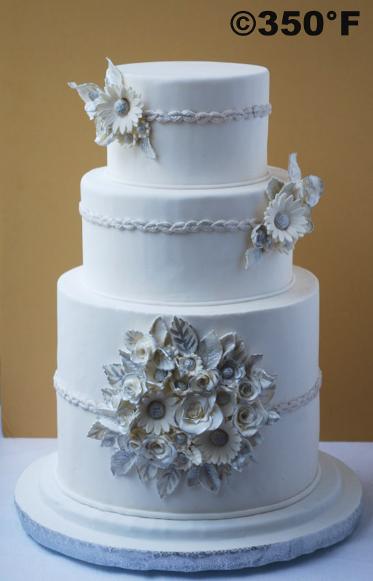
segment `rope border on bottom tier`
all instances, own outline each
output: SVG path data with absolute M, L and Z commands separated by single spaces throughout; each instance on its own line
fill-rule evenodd
M 72 392 L 67 389 L 58 375 L 56 370 L 53 381 L 55 392 L 69 403 L 84 410 L 94 414 L 101 413 L 104 409 L 103 404 L 99 405 L 93 400 L 81 397 L 77 392 Z M 321 388 L 322 382 L 322 373 L 319 369 L 319 374 L 315 382 L 310 389 L 303 394 L 286 402 L 281 402 L 273 407 L 273 410 L 277 412 L 281 415 L 285 415 L 298 410 L 310 403 L 314 399 L 316 398 Z

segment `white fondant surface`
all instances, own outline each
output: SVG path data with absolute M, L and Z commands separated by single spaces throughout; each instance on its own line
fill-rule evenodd
M 58 302 L 58 372 L 63 383 L 84 396 L 97 400 L 101 398 L 100 390 L 106 383 L 101 365 L 116 362 L 125 331 L 131 329 L 146 330 L 157 315 L 169 316 L 178 315 L 188 320 L 201 336 L 213 328 L 219 335 L 234 330 L 244 339 L 251 353 L 263 353 L 266 370 L 277 375 L 277 390 L 273 405 L 281 401 L 286 401 L 303 394 L 313 385 L 318 375 L 318 283 L 315 277 L 303 269 L 295 268 L 295 282 L 291 289 L 272 298 L 220 305 L 187 306 L 175 308 L 171 305 L 143 305 L 104 297 L 89 290 L 84 283 L 83 270 L 79 268 L 64 274 L 59 281 Z M 264 507 L 288 500 L 304 491 L 314 480 L 317 472 L 318 422 L 318 397 L 296 412 L 283 417 L 276 425 L 265 427 L 263 443 L 256 449 L 256 464 L 252 463 L 243 473 L 234 475 L 227 486 L 216 496 L 202 489 L 194 490 L 182 485 L 166 502 L 159 498 L 153 486 L 141 483 L 134 472 L 119 480 L 113 477 L 110 470 L 110 449 L 100 447 L 97 442 L 86 437 L 87 432 L 95 419 L 93 415 L 58 398 L 59 453 L 58 478 L 65 489 L 78 496 L 88 504 L 100 503 L 114 510 L 118 507 L 124 512 L 139 513 L 149 512 L 190 517 L 204 513 L 215 519 L 217 513 L 230 514 Z
M 219 124 L 170 124 L 152 123 L 151 141 L 158 156 L 156 160 L 148 159 L 139 147 L 128 149 L 116 142 L 108 146 L 108 165 L 110 173 L 116 178 L 127 183 L 136 184 L 181 186 L 188 185 L 242 183 L 265 176 L 267 160 L 268 117 L 242 121 L 229 121 Z M 269 74 L 266 68 L 253 65 L 196 61 L 198 62 L 159 62 L 137 63 L 120 66 L 127 83 L 142 95 L 146 109 L 167 111 L 192 110 L 196 112 L 215 111 L 221 112 L 228 109 L 239 109 L 251 105 L 266 105 L 269 100 Z
M 285 290 L 292 282 L 292 253 L 266 252 L 261 261 L 246 270 L 244 264 L 244 253 L 249 244 L 249 234 L 245 232 L 203 232 L 184 234 L 145 233 L 137 231 L 122 231 L 94 224 L 83 220 L 83 260 L 85 281 L 90 288 L 100 293 L 139 302 L 166 303 L 186 303 L 246 300 L 253 297 L 268 295 Z M 223 188 L 184 189 L 168 188 L 164 189 L 128 186 L 111 179 L 106 167 L 89 171 L 82 179 L 81 188 L 82 206 L 96 214 L 118 218 L 127 218 L 160 222 L 173 222 L 207 219 L 211 220 L 254 219 L 262 216 L 266 204 L 265 193 L 268 179 L 254 184 L 237 187 Z M 286 180 L 286 171 L 276 168 L 270 168 L 270 173 Z

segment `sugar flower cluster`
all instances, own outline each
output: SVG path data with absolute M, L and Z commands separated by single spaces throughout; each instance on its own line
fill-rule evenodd
M 250 237 L 250 245 L 245 254 L 246 269 L 259 261 L 267 251 L 272 250 L 288 253 L 293 249 L 297 240 L 313 230 L 313 224 L 311 218 L 311 209 L 317 205 L 324 190 L 323 183 L 320 177 L 312 175 L 307 176 L 302 179 L 301 171 L 297 162 L 297 155 L 293 152 L 289 157 L 288 174 L 289 180 L 285 182 L 273 176 L 269 181 L 266 191 L 267 205 L 262 219 L 257 220 L 252 229 Z
M 248 354 L 244 341 L 232 332 L 220 337 L 212 330 L 201 339 L 192 325 L 180 318 L 174 317 L 170 324 L 160 316 L 152 323 L 149 332 L 130 331 L 125 334 L 124 348 L 119 351 L 121 361 L 104 367 L 108 384 L 102 391 L 104 400 L 97 419 L 89 431 L 88 436 L 101 441 L 101 445 L 113 448 L 111 459 L 111 471 L 115 477 L 125 476 L 131 469 L 135 470 L 142 481 L 155 480 L 159 495 L 163 498 L 173 493 L 183 478 L 189 486 L 199 485 L 216 494 L 226 478 L 234 471 L 241 471 L 253 458 L 253 449 L 260 441 L 262 427 L 278 420 L 280 415 L 269 405 L 275 390 L 275 378 L 259 366 L 262 356 Z
M 108 66 L 103 89 L 94 83 L 78 84 L 70 81 L 69 86 L 76 90 L 85 104 L 85 110 L 89 118 L 95 122 L 96 130 L 96 137 L 95 141 L 98 145 L 107 146 L 115 140 L 127 147 L 139 146 L 149 158 L 155 159 L 156 155 L 150 141 L 151 125 L 144 117 L 144 107 L 141 96 L 128 85 L 119 67 L 115 66 L 108 58 Z

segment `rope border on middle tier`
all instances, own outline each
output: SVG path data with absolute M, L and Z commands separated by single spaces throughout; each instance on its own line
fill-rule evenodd
M 82 218 L 91 224 L 121 231 L 139 231 L 144 233 L 183 234 L 189 234 L 203 232 L 207 233 L 214 232 L 222 233 L 225 232 L 233 233 L 238 232 L 250 232 L 255 225 L 255 220 L 222 219 L 214 220 L 208 219 L 181 221 L 174 222 L 151 220 L 143 220 L 128 218 L 117 218 L 93 212 L 80 203 L 79 206 L 79 211 Z

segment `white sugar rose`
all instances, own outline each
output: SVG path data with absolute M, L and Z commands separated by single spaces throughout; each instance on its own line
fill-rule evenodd
M 260 395 L 262 390 L 259 382 L 252 381 L 248 378 L 244 378 L 239 384 L 238 393 L 239 397 L 247 402 L 252 402 L 256 400 Z
M 198 435 L 207 430 L 213 430 L 219 427 L 223 420 L 223 416 L 222 412 L 215 402 L 215 396 L 206 396 L 192 393 L 187 395 L 183 401 L 178 406 L 176 410 L 175 417 L 177 423 L 181 430 L 194 435 Z
M 218 384 L 220 379 L 220 373 L 216 370 L 204 370 L 194 376 L 191 382 L 191 387 L 194 392 L 201 393 L 206 393 L 213 392 Z
M 249 382 L 251 386 L 251 397 L 246 397 L 247 401 L 248 400 L 254 401 L 258 396 L 263 404 L 267 404 L 272 398 L 274 394 L 275 388 L 275 383 L 276 377 L 268 373 L 263 369 L 254 367 L 250 373 L 250 377 Z M 246 390 L 240 388 L 240 396 L 242 391 L 243 392 Z
M 122 398 L 127 401 L 133 404 L 138 403 L 142 396 L 146 391 L 146 384 L 144 380 L 140 377 L 134 374 L 128 374 L 125 378 L 122 385 Z
M 135 363 L 139 365 L 146 365 L 153 356 L 157 347 L 154 339 L 151 335 L 147 334 L 141 334 L 133 344 L 131 347 L 131 360 Z
M 159 468 L 166 468 L 173 462 L 177 455 L 176 449 L 171 441 L 165 436 L 149 436 L 144 439 L 140 454 L 150 463 Z
M 263 406 L 260 401 L 256 401 L 250 405 L 246 404 L 239 405 L 236 410 L 233 417 L 233 422 L 235 426 L 243 437 L 250 437 L 256 434 L 260 427 L 264 425 L 268 422 L 268 412 Z

